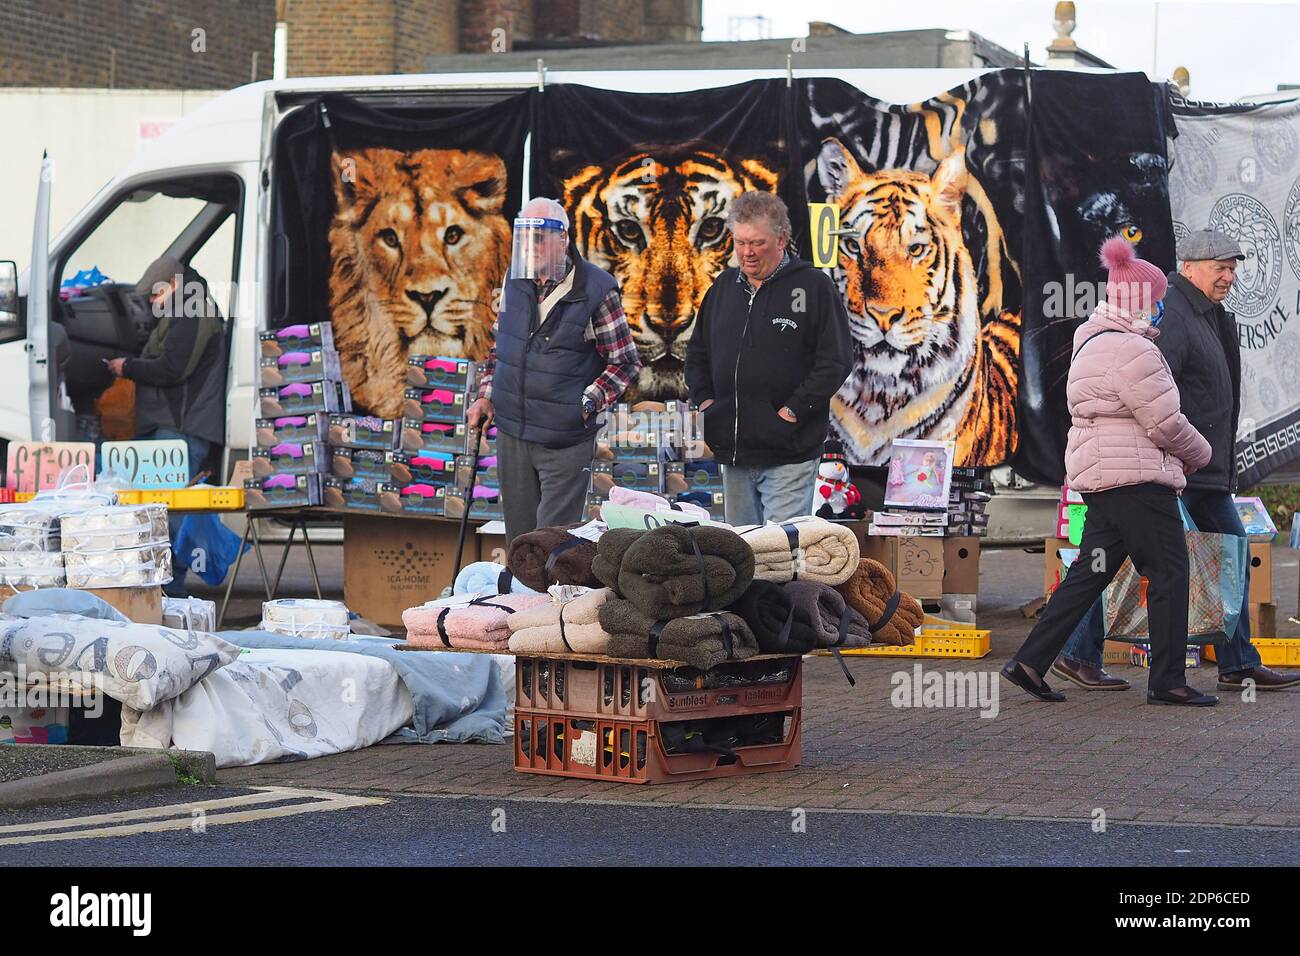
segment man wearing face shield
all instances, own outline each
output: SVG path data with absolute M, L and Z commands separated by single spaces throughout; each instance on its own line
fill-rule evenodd
M 616 279 L 582 258 L 569 240 L 567 213 L 557 201 L 538 197 L 526 203 L 514 225 L 511 269 L 494 329 L 494 345 L 486 361 L 477 399 L 467 412 L 470 425 L 478 429 L 494 419 L 498 427 L 497 450 L 507 540 L 540 527 L 568 524 L 581 520 L 601 411 L 616 403 L 642 367 L 622 305 Z

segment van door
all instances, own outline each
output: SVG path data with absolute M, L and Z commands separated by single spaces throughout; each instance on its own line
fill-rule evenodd
M 67 333 L 71 354 L 67 373 L 68 393 L 78 421 L 76 439 L 133 438 L 130 415 L 116 402 L 112 416 L 101 402 L 115 382 L 106 365 L 108 359 L 139 356 L 157 322 L 146 295 L 135 287 L 150 264 L 163 255 L 171 255 L 206 279 L 211 296 L 225 316 L 238 273 L 237 252 L 242 215 L 242 180 L 229 172 L 134 182 L 105 205 L 102 212 L 64 246 L 54 267 L 59 292 L 53 297 L 52 314 Z

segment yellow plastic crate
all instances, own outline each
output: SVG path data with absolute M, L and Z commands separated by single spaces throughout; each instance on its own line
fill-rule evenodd
M 1260 653 L 1262 665 L 1272 667 L 1300 667 L 1300 639 L 1264 638 L 1254 638 L 1251 642 Z M 1209 644 L 1202 647 L 1202 658 L 1207 661 L 1216 662 L 1214 644 Z
M 129 489 L 116 492 L 119 504 L 132 505 L 144 503 L 141 490 Z
M 911 646 L 887 646 L 841 649 L 843 655 L 896 658 L 948 658 L 979 659 L 989 654 L 991 647 L 991 631 L 971 628 L 957 628 L 923 627 L 922 632 Z M 817 651 L 818 654 L 831 654 L 829 650 Z
M 21 503 L 31 501 L 35 496 L 35 492 L 17 492 L 14 497 L 15 501 Z
M 140 489 L 135 491 L 135 494 L 139 496 L 138 500 L 133 503 L 156 503 L 163 504 L 171 508 L 172 506 L 174 490 L 168 489 Z
M 216 487 L 211 489 L 210 502 L 209 508 L 218 509 L 241 510 L 244 506 L 244 489 L 240 487 Z

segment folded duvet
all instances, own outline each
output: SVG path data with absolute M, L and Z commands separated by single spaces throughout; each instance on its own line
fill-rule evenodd
M 657 620 L 643 613 L 628 600 L 610 599 L 601 606 L 598 615 L 602 627 L 610 634 L 609 655 L 614 657 L 679 661 L 704 671 L 724 662 L 749 658 L 758 654 L 758 645 L 752 632 L 743 619 L 730 612 L 703 613 L 666 620 Z
M 741 526 L 734 529 L 753 550 L 755 562 L 754 578 L 771 581 L 810 580 L 834 586 L 848 580 L 857 568 L 860 558 L 859 542 L 853 531 L 844 525 L 811 516 L 802 516 L 777 524 Z
M 510 632 L 509 650 L 517 654 L 570 653 L 607 654 L 610 636 L 601 626 L 598 619 L 598 610 L 613 594 L 608 588 L 602 588 L 590 591 L 566 603 L 538 605 L 509 616 L 507 623 Z
M 514 577 L 534 591 L 543 592 L 552 584 L 562 584 L 599 587 L 600 583 L 592 574 L 592 560 L 596 553 L 596 543 L 570 534 L 563 528 L 547 527 L 516 536 L 511 542 L 508 553 L 507 564 Z
M 668 524 L 649 531 L 611 529 L 600 538 L 592 569 L 598 579 L 653 621 L 726 608 L 741 596 L 754 577 L 754 554 L 732 529 L 716 526 L 688 526 Z

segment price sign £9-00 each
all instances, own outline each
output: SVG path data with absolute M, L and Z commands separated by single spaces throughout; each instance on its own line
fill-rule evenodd
M 87 442 L 42 442 L 23 441 L 9 443 L 5 485 L 18 493 L 30 493 L 57 488 L 61 474 L 66 470 L 78 465 L 86 465 L 89 472 L 94 469 L 95 444 Z
M 102 457 L 102 469 L 105 474 L 114 472 L 132 488 L 145 489 L 166 489 L 183 488 L 188 485 L 190 475 L 187 443 L 181 439 L 104 442 L 101 447 Z

